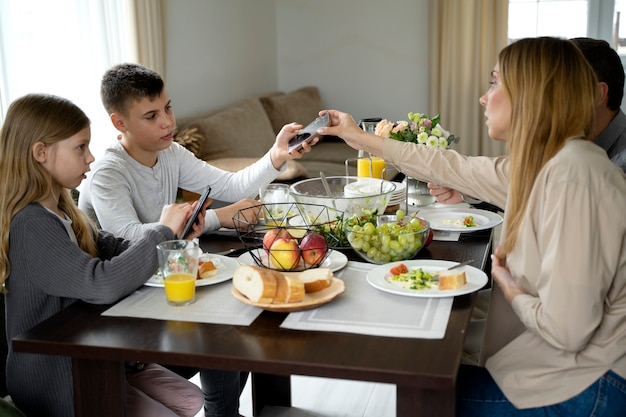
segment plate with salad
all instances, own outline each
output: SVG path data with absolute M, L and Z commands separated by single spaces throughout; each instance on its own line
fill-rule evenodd
M 477 268 L 467 265 L 457 268 L 461 271 L 465 271 L 467 284 L 455 289 L 445 290 L 439 290 L 437 282 L 432 279 L 436 273 L 459 263 L 452 261 L 419 259 L 421 260 L 408 260 L 383 264 L 371 270 L 367 275 L 367 282 L 373 287 L 382 291 L 394 294 L 414 297 L 435 298 L 450 297 L 468 294 L 479 290 L 487 284 L 488 278 L 484 272 Z
M 466 208 L 439 208 L 435 209 L 424 209 L 419 211 L 419 217 L 423 218 L 429 221 L 431 229 L 440 231 L 455 232 L 471 232 L 493 228 L 502 223 L 503 219 L 499 214 L 486 210 Z

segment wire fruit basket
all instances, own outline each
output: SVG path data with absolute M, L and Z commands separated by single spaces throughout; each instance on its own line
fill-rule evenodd
M 299 271 L 322 266 L 331 251 L 339 245 L 339 237 L 342 233 L 343 221 L 343 212 L 321 205 L 289 202 L 289 203 L 262 204 L 239 210 L 233 220 L 239 238 L 257 265 L 263 267 L 283 271 Z

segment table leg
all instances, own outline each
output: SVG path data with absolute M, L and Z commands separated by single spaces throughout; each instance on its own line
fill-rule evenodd
M 291 395 L 290 376 L 273 375 L 257 373 L 251 373 L 252 393 L 252 400 L 253 416 L 259 415 L 264 406 L 278 406 L 291 407 Z
M 427 417 L 431 416 L 446 417 L 455 417 L 455 393 L 454 389 L 450 391 L 419 389 L 397 385 L 396 416 L 422 416 Z
M 120 362 L 73 358 L 72 363 L 75 412 L 76 417 L 97 417 L 118 416 L 122 417 L 126 415 L 125 406 L 126 395 L 125 382 L 125 372 L 124 363 Z

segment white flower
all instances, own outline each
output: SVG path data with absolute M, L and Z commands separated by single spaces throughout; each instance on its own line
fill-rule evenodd
M 424 144 L 427 142 L 428 138 L 428 134 L 426 132 L 422 132 L 417 135 L 417 140 L 419 144 Z
M 432 129 L 431 134 L 438 137 L 441 137 L 443 134 L 442 130 L 438 124 L 437 126 Z
M 439 147 L 442 149 L 447 149 L 448 147 L 448 140 L 444 137 L 440 137 L 439 140 Z
M 432 135 L 427 138 L 426 145 L 432 147 L 438 147 L 439 145 L 439 138 L 436 136 Z
M 438 125 L 437 123 L 436 128 L 440 129 L 442 133 L 443 134 L 437 135 L 441 137 L 442 136 L 446 138 L 448 138 L 450 136 L 450 132 L 446 130 L 439 124 Z

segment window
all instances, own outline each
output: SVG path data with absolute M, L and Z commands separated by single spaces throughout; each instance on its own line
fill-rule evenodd
M 509 0 L 509 18 L 508 36 L 510 42 L 525 37 L 545 36 L 572 37 L 589 37 L 603 39 L 610 43 L 622 59 L 622 63 L 626 69 L 626 0 Z
M 587 36 L 588 0 L 509 0 L 509 21 L 508 34 L 510 42 L 524 37 L 553 36 L 569 38 Z
M 623 61 L 626 56 L 626 0 L 615 0 L 614 28 L 614 35 L 613 44 L 617 46 L 617 50 L 620 55 Z
M 117 134 L 109 121 L 100 101 L 99 86 L 102 75 L 111 65 L 128 60 L 134 60 L 134 52 L 125 39 L 131 39 L 130 19 L 125 0 L 19 0 L 0 0 L 0 123 L 11 101 L 29 93 L 47 93 L 62 96 L 71 100 L 86 112 L 91 121 L 92 140 L 90 148 L 97 157 Z
M 626 59 L 626 0 L 509 0 L 509 40 L 513 41 L 523 37 L 546 36 L 573 37 L 589 37 L 603 39 L 609 42 Z

